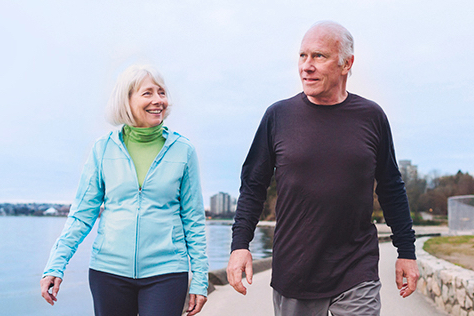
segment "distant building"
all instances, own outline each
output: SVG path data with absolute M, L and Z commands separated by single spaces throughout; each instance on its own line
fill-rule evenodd
M 43 215 L 50 216 L 57 216 L 59 215 L 57 210 L 53 207 L 50 207 L 50 208 L 46 210 L 43 214 Z
M 236 209 L 232 207 L 234 203 L 235 203 L 231 196 L 228 193 L 220 192 L 210 197 L 210 211 L 211 213 L 216 215 L 221 214 L 232 212 Z
M 417 170 L 417 166 L 411 164 L 411 160 L 400 160 L 399 163 L 399 169 L 402 176 L 402 178 L 405 182 L 419 178 L 418 177 Z

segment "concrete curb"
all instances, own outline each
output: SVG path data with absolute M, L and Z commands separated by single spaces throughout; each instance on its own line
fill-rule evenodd
M 451 315 L 460 316 L 474 315 L 474 271 L 457 266 L 449 262 L 431 255 L 422 249 L 427 238 L 418 239 L 416 244 L 418 260 L 417 260 L 420 272 L 420 278 L 418 282 L 418 290 L 434 302 L 438 307 Z

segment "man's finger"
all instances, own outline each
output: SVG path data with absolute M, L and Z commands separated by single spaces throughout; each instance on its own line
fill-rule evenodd
M 231 284 L 234 289 L 238 292 L 244 295 L 246 295 L 247 291 L 246 287 L 243 285 L 242 280 L 242 271 L 236 271 L 232 273 L 233 277 L 231 278 L 234 280 L 233 284 Z
M 242 273 L 245 272 L 247 280 L 250 284 L 252 281 L 253 274 L 252 265 L 252 257 L 250 252 L 246 249 L 237 249 L 232 252 L 230 257 L 226 271 L 228 280 L 230 285 L 238 292 L 246 296 L 247 291 L 245 287 L 242 282 Z
M 226 271 L 228 281 L 231 286 L 235 289 L 236 289 L 236 285 L 241 281 L 238 278 L 238 273 L 235 273 L 235 271 L 229 265 Z
M 396 283 L 399 290 L 400 288 L 400 295 L 405 298 L 412 294 L 416 289 L 417 282 L 419 277 L 419 272 L 417 264 L 415 260 L 409 259 L 397 259 L 396 264 Z M 406 278 L 406 283 L 403 282 L 403 278 Z
M 246 279 L 249 284 L 252 284 L 253 274 L 253 268 L 252 263 L 251 261 L 246 263 L 245 269 Z
M 396 283 L 397 287 L 399 290 L 402 289 L 404 283 L 403 282 L 403 271 L 397 269 L 396 272 Z
M 417 281 L 418 279 L 412 276 L 407 276 L 407 283 L 404 284 L 405 290 L 402 296 L 403 298 L 407 297 L 413 293 L 416 289 Z

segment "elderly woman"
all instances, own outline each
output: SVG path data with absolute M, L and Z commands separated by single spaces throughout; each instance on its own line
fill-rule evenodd
M 163 126 L 163 120 L 167 115 L 168 105 L 167 90 L 162 78 L 153 68 L 146 66 L 131 66 L 119 77 L 109 103 L 109 117 L 114 125 L 124 124 L 121 129 L 110 133 L 96 142 L 83 171 L 77 193 L 62 233 L 53 247 L 41 281 L 42 295 L 47 302 L 54 306 L 67 263 L 100 216 L 97 236 L 93 245 L 90 263 L 89 278 L 90 288 L 93 296 L 95 315 L 130 316 L 181 315 L 187 292 L 189 261 L 191 265 L 192 277 L 188 312 L 190 316 L 198 313 L 206 301 L 208 264 L 206 255 L 205 220 L 196 152 L 189 140 Z

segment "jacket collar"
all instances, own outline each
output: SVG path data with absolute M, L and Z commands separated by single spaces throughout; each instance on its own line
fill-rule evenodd
M 166 140 L 161 152 L 165 153 L 169 148 L 171 146 L 182 136 L 175 132 L 168 129 L 168 127 L 164 126 L 163 127 L 163 136 Z M 110 139 L 116 143 L 121 149 L 123 151 L 128 154 L 128 151 L 127 151 L 123 141 L 123 125 L 119 130 L 115 130 L 111 132 Z

